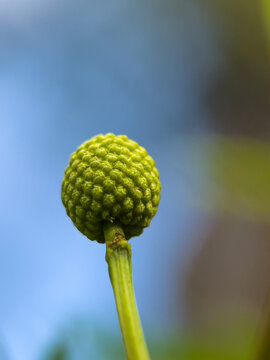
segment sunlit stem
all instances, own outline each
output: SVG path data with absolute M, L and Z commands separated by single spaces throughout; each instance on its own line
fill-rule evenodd
M 125 238 L 125 234 L 120 226 L 112 223 L 106 222 L 103 227 L 106 244 L 106 260 L 108 264 L 108 270 L 114 294 L 118 315 L 121 330 L 127 358 L 129 360 L 149 360 L 149 357 L 142 330 L 136 304 L 132 282 L 131 265 L 131 252 L 130 245 Z

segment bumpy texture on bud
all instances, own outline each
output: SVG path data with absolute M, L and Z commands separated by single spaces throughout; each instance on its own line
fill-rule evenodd
M 65 171 L 65 176 L 62 182 L 61 198 L 67 213 L 76 227 L 90 239 L 104 243 L 103 226 L 103 221 L 119 222 L 124 230 L 126 239 L 140 235 L 145 227 L 149 226 L 151 219 L 156 213 L 160 198 L 160 188 L 159 175 L 152 158 L 147 154 L 146 150 L 135 142 L 122 135 L 116 136 L 112 134 L 96 136 L 85 142 L 71 155 L 69 164 Z

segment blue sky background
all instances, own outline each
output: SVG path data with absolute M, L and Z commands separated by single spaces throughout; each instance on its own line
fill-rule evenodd
M 180 326 L 181 300 L 174 287 L 176 273 L 187 261 L 196 223 L 203 225 L 203 218 L 189 206 L 205 178 L 203 170 L 203 154 L 193 149 L 192 137 L 208 133 L 207 116 L 202 100 L 205 89 L 222 64 L 212 20 L 207 13 L 192 1 L 146 2 L 130 3 L 123 1 L 49 1 L 5 1 L 0 3 L 0 117 L 1 121 L 0 148 L 2 155 L 0 185 L 1 250 L 0 255 L 0 341 L 4 354 L 1 359 L 25 360 L 37 359 L 59 330 L 78 317 L 89 318 L 92 323 L 119 333 L 115 307 L 104 258 L 105 246 L 89 241 L 78 232 L 67 217 L 60 200 L 60 184 L 71 152 L 85 140 L 99 133 L 125 134 L 145 147 L 155 160 L 160 173 L 162 188 L 162 198 L 157 215 L 141 237 L 132 239 L 134 286 L 142 320 L 147 332 L 162 326 L 169 331 Z

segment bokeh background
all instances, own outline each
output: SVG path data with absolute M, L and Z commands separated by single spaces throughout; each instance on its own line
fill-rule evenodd
M 67 217 L 60 200 L 60 185 L 69 156 L 80 143 L 99 133 L 126 134 L 146 148 L 156 161 L 162 184 L 162 197 L 157 215 L 141 237 L 131 240 L 134 285 L 141 318 L 152 359 L 212 360 L 252 359 L 260 348 L 268 313 L 267 296 L 270 285 L 270 0 L 251 1 L 241 0 L 179 0 L 132 2 L 123 1 L 47 0 L 1 0 L 0 5 L 0 146 L 1 152 L 0 201 L 0 359 L 5 360 L 42 360 L 125 359 L 112 292 L 104 259 L 105 247 L 89 241 L 78 232 Z

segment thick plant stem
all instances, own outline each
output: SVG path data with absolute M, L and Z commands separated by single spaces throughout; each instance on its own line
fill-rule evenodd
M 144 339 L 142 330 L 138 314 L 134 293 L 132 282 L 131 267 L 131 253 L 130 246 L 125 238 L 122 228 L 117 224 L 106 222 L 103 227 L 106 244 L 106 260 L 108 264 L 108 270 L 114 294 L 121 330 L 127 358 L 129 360 L 150 360 Z

